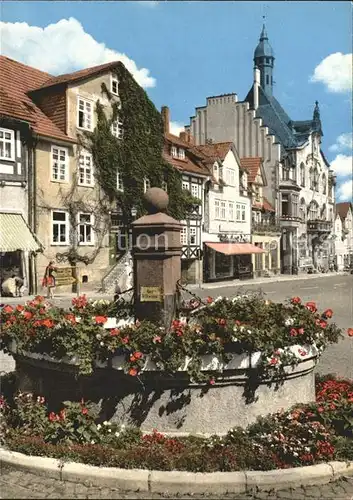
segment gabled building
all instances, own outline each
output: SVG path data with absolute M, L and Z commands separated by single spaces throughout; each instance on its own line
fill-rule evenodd
M 263 191 L 267 183 L 266 175 L 263 166 L 263 161 L 261 157 L 254 157 L 252 158 L 241 158 L 241 166 L 243 170 L 247 172 L 248 191 L 251 198 L 252 208 L 252 220 L 251 233 L 252 243 L 256 246 L 265 250 L 264 254 L 254 254 L 252 258 L 254 277 L 265 276 L 280 273 L 280 245 L 281 231 L 275 216 L 275 209 L 264 195 Z
M 318 104 L 316 102 L 312 120 L 292 121 L 273 94 L 274 53 L 270 45 L 265 27 L 264 26 L 254 53 L 254 77 L 252 86 L 243 102 L 239 102 L 236 94 L 226 94 L 207 98 L 206 106 L 198 107 L 187 128 L 195 137 L 196 144 L 206 144 L 209 139 L 215 142 L 224 141 L 233 141 L 240 157 L 262 157 L 267 183 L 263 189 L 264 195 L 275 210 L 276 217 L 281 227 L 281 272 L 290 274 L 304 271 L 309 267 L 327 266 L 330 249 L 329 241 L 332 236 L 335 177 L 321 149 L 322 129 Z
M 182 275 L 182 281 L 185 283 L 198 283 L 202 282 L 202 226 L 204 215 L 205 193 L 205 187 L 206 183 L 209 178 L 209 171 L 202 162 L 203 156 L 198 154 L 195 150 L 192 139 L 186 133 L 181 133 L 179 137 L 170 133 L 170 112 L 168 107 L 164 106 L 161 111 L 164 125 L 164 148 L 163 155 L 166 161 L 175 167 L 182 175 L 182 188 L 189 193 L 190 201 L 189 210 L 186 219 L 181 221 L 182 225 L 181 235 L 182 251 L 181 269 Z
M 335 259 L 336 268 L 340 271 L 349 268 L 349 266 L 353 266 L 353 207 L 351 202 L 344 202 L 340 203 L 337 203 L 335 209 L 335 214 L 334 231 L 335 237 L 334 241 L 335 249 Z

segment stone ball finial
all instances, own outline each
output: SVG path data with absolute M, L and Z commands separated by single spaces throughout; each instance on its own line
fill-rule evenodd
M 163 189 L 156 187 L 152 187 L 147 190 L 144 196 L 145 201 L 147 210 L 150 214 L 162 212 L 165 212 L 168 206 L 169 202 L 169 197 L 167 193 Z

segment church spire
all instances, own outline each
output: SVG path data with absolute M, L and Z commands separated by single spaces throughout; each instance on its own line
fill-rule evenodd
M 321 120 L 320 115 L 319 104 L 317 100 L 316 99 L 313 115 L 313 121 L 312 119 L 313 125 L 313 130 L 323 135 L 322 130 Z
M 254 66 L 260 69 L 260 85 L 267 95 L 271 96 L 273 89 L 273 81 L 274 55 L 273 50 L 268 40 L 267 30 L 264 21 L 260 37 L 259 42 L 255 50 L 254 55 Z

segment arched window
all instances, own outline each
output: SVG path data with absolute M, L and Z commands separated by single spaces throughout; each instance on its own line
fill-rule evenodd
M 300 202 L 299 211 L 299 215 L 302 221 L 305 222 L 306 222 L 306 203 L 304 198 L 301 198 Z
M 300 185 L 303 187 L 305 187 L 305 166 L 303 162 L 300 165 Z
M 311 221 L 317 220 L 318 218 L 318 212 L 319 208 L 317 203 L 316 201 L 312 201 L 310 204 L 309 209 L 309 215 L 308 219 Z
M 317 168 L 318 167 L 315 167 L 313 172 L 314 182 L 314 189 L 315 191 L 319 191 L 319 174 Z
M 326 177 L 325 173 L 323 173 L 322 178 L 322 190 L 323 194 L 326 194 L 327 192 L 327 184 Z
M 314 172 L 313 167 L 310 167 L 309 174 L 310 185 L 310 189 L 314 189 Z

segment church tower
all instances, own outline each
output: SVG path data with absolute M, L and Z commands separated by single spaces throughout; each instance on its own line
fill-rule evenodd
M 272 96 L 273 88 L 273 79 L 274 57 L 274 53 L 272 48 L 269 43 L 267 34 L 266 29 L 264 23 L 261 34 L 259 42 L 255 50 L 254 55 L 254 64 L 260 71 L 260 84 L 262 88 L 268 96 Z

